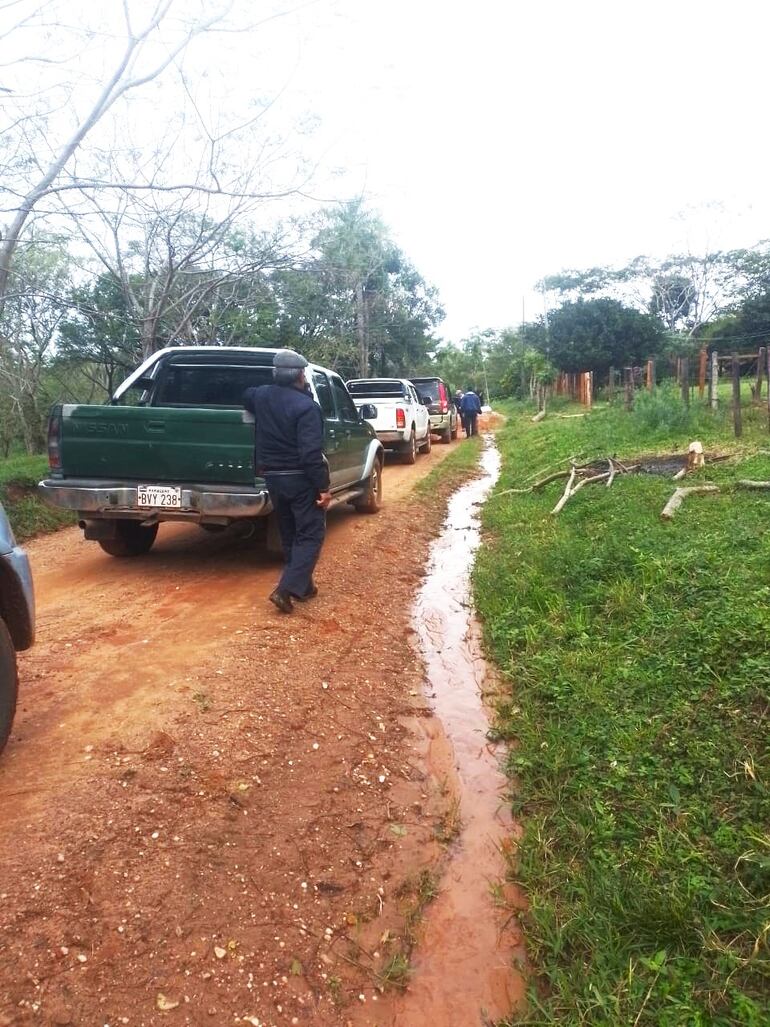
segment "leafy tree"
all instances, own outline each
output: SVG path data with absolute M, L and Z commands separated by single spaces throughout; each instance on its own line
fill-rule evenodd
M 668 330 L 675 331 L 690 321 L 697 304 L 697 294 L 691 278 L 675 270 L 666 272 L 662 271 L 652 277 L 651 288 L 652 292 L 648 311 L 661 321 Z
M 328 326 L 344 344 L 348 352 L 355 346 L 356 372 L 365 378 L 374 369 L 379 375 L 410 371 L 427 352 L 431 343 L 431 331 L 443 316 L 435 290 L 426 283 L 389 236 L 381 220 L 358 202 L 346 204 L 327 213 L 313 241 L 314 259 L 309 267 L 326 289 Z
M 664 336 L 660 323 L 654 318 L 612 299 L 600 298 L 566 303 L 549 314 L 547 340 L 541 337 L 540 345 L 545 347 L 545 353 L 557 368 L 569 372 L 593 371 L 604 374 L 611 366 L 620 367 L 641 363 L 660 351 Z
M 17 249 L 13 268 L 10 272 L 0 323 L 0 392 L 3 398 L 0 413 L 6 423 L 3 434 L 5 438 L 4 447 L 11 437 L 21 441 L 27 453 L 37 452 L 43 445 L 43 424 L 47 412 L 41 392 L 41 384 L 47 364 L 51 359 L 60 324 L 67 311 L 67 295 L 71 287 L 71 261 L 64 239 L 40 233 L 28 236 L 21 247 Z
M 734 253 L 708 252 L 701 254 L 678 254 L 659 260 L 640 255 L 621 268 L 601 267 L 584 270 L 570 270 L 545 277 L 538 285 L 541 291 L 554 292 L 562 299 L 610 298 L 656 316 L 669 331 L 675 331 L 687 337 L 694 337 L 704 325 L 728 305 L 739 287 L 741 274 L 739 251 Z
M 118 280 L 111 273 L 104 273 L 89 284 L 75 288 L 71 295 L 71 309 L 60 326 L 59 355 L 62 363 L 79 364 L 86 378 L 103 389 L 106 396 L 111 395 L 117 385 L 141 360 L 142 350 L 140 332 L 126 305 L 124 292 Z

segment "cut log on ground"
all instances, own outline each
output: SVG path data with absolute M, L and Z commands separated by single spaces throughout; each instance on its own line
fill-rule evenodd
M 756 480 L 739 480 L 736 484 L 737 488 L 750 490 L 770 490 L 770 481 Z
M 544 408 L 531 418 L 532 423 L 537 423 L 543 420 L 546 416 L 546 411 Z
M 685 498 L 694 494 L 699 494 L 718 493 L 720 490 L 718 486 L 710 485 L 703 485 L 676 489 L 666 504 L 661 513 L 661 518 L 667 520 L 671 520 L 681 505 Z
M 573 464 L 570 475 L 561 498 L 551 512 L 554 515 L 558 513 L 563 507 L 570 497 L 575 479 L 577 475 L 577 469 Z

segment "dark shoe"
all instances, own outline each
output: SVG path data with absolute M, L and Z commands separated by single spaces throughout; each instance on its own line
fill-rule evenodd
M 318 589 L 313 582 L 308 590 L 303 596 L 291 594 L 293 599 L 303 602 L 316 597 L 318 594 Z
M 289 593 L 276 588 L 268 598 L 283 614 L 289 614 L 293 612 L 293 604 Z

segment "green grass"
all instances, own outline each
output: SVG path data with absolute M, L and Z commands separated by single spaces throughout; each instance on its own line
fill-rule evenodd
M 452 442 L 452 452 L 417 483 L 414 490 L 417 495 L 429 495 L 433 493 L 440 483 L 465 480 L 468 476 L 468 472 L 477 469 L 480 451 L 483 445 L 481 435 L 467 440 L 464 436 L 460 439 Z
M 688 415 L 665 393 L 638 404 L 633 415 L 613 407 L 576 420 L 550 417 L 537 426 L 530 423 L 531 410 L 510 406 L 508 422 L 497 438 L 504 458 L 501 479 L 484 512 L 486 536 L 473 577 L 488 649 L 510 683 L 510 699 L 500 707 L 498 729 L 511 743 L 509 766 L 518 783 L 514 813 L 525 829 L 513 872 L 529 896 L 524 926 L 532 967 L 529 1009 L 510 1024 L 684 1027 L 759 1027 L 770 1023 L 770 507 L 770 493 L 732 493 L 688 499 L 672 523 L 661 523 L 660 511 L 675 486 L 668 478 L 630 477 L 581 490 L 556 519 L 549 514 L 564 485 L 557 481 L 538 494 L 497 496 L 505 489 L 526 484 L 572 455 L 588 458 L 684 449 L 695 436 L 709 449 L 740 452 L 741 461 L 712 464 L 699 479 L 725 484 L 739 477 L 770 479 L 770 439 L 765 411 L 744 410 L 744 436 L 737 447 L 727 420 L 692 406 Z
M 0 461 L 0 501 L 8 516 L 18 541 L 23 542 L 37 535 L 47 533 L 74 522 L 74 515 L 70 512 L 51 508 L 41 502 L 35 492 L 35 486 L 47 474 L 48 465 L 46 456 L 14 456 Z

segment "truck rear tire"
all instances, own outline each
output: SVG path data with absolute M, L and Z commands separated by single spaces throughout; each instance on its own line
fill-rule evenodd
M 372 471 L 367 482 L 366 490 L 361 498 L 354 502 L 354 508 L 359 512 L 371 514 L 376 513 L 380 510 L 382 499 L 382 465 L 379 460 L 375 460 Z
M 156 538 L 158 530 L 158 524 L 147 526 L 143 525 L 137 521 L 127 520 L 117 520 L 116 525 L 117 536 L 111 539 L 100 539 L 99 544 L 103 551 L 114 557 L 132 557 L 142 555 L 149 552 Z
M 417 449 L 415 428 L 413 427 L 408 441 L 403 444 L 402 455 L 403 462 L 407 464 L 414 464 L 416 461 Z
M 431 433 L 429 429 L 425 439 L 421 447 L 420 446 L 421 452 L 427 455 L 430 454 L 432 447 L 432 438 Z
M 450 444 L 453 438 L 453 431 L 451 425 L 442 432 L 441 437 L 441 444 Z
M 0 620 L 0 752 L 4 748 L 10 733 L 17 703 L 18 683 L 15 649 L 4 621 Z

